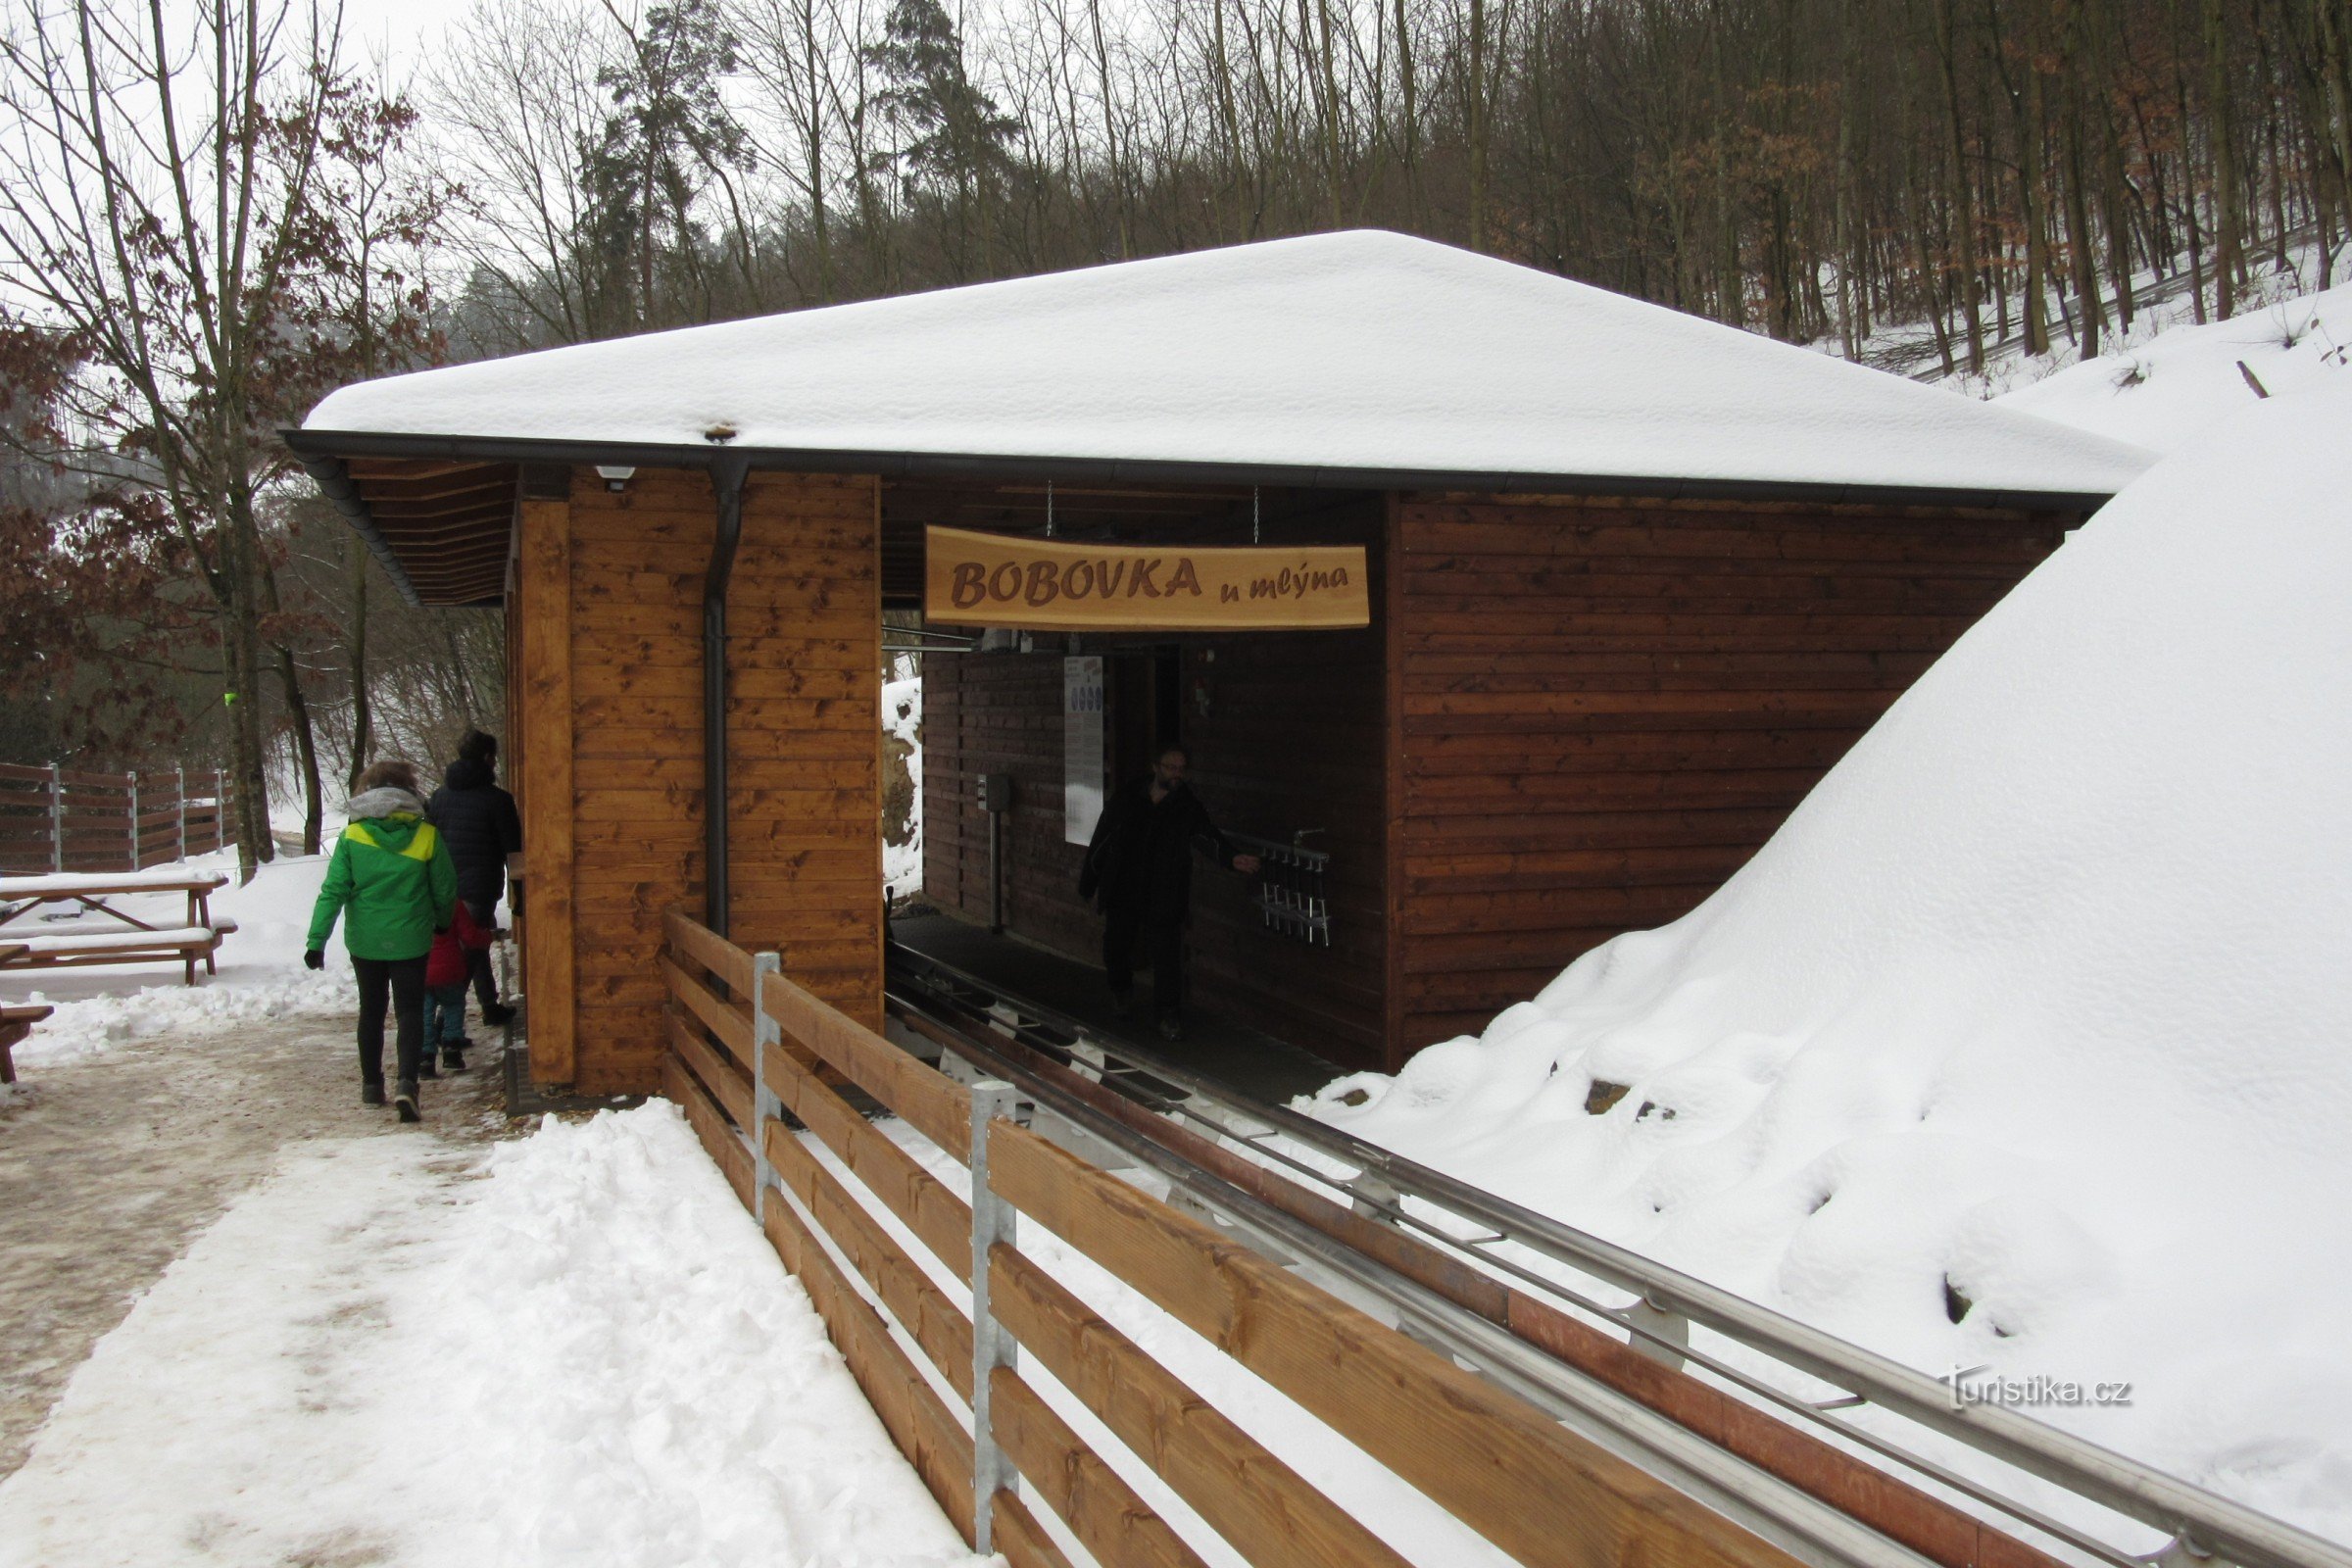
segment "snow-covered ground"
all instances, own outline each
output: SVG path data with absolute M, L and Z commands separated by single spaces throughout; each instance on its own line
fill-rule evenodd
M 879 1425 L 808 1304 L 674 1108 L 661 1102 L 492 1146 L 439 1136 L 446 1099 L 433 1097 L 423 1128 L 288 1143 L 271 1175 L 205 1227 L 74 1373 L 17 1471 L 0 1482 L 0 1565 L 376 1563 L 624 1565 L 795 1562 L 871 1568 L 977 1563 Z M 16 1054 L 29 1088 L 6 1116 L 56 1116 L 73 1101 L 47 1097 L 63 1078 L 121 1070 L 133 1097 L 167 1088 L 180 1060 L 192 1077 L 250 1026 L 318 1030 L 319 1073 L 348 1077 L 351 976 L 338 940 L 321 975 L 299 962 L 322 858 L 288 858 L 213 897 L 214 912 L 238 919 L 218 977 L 188 989 L 172 966 L 10 976 L 0 995 L 44 995 L 58 1009 Z
M 2133 351 L 2152 370 L 2128 392 L 2098 364 L 2050 382 L 2034 412 L 2085 420 L 2131 399 L 2171 400 L 2127 433 L 2179 448 L 2086 525 L 1941 660 L 1827 778 L 1756 859 L 1690 916 L 1605 944 L 1483 1034 L 1424 1050 L 1397 1076 L 1342 1079 L 1309 1106 L 1333 1123 L 1929 1371 L 2130 1384 L 2130 1403 L 2033 1413 L 2312 1530 L 2352 1543 L 2352 1354 L 2341 1302 L 2352 1286 L 2352 625 L 2341 600 L 2352 571 L 2352 387 L 2315 323 L 2294 349 L 2261 347 L 2252 318 Z M 1628 1086 L 1611 1109 L 1585 1110 L 1594 1084 Z M 2234 368 L 2241 357 L 2276 394 L 2256 401 Z M 2342 291 L 2301 308 L 2331 318 Z
M 1995 399 L 1997 404 L 2162 452 L 2172 452 L 2202 437 L 2229 415 L 2259 402 L 2345 378 L 2352 352 L 2352 282 L 2326 291 L 2280 301 L 2224 321 L 2175 327 L 2150 341 L 2062 368 Z
M 75 1374 L 22 1469 L 0 1485 L 0 1564 L 52 1565 L 196 1563 L 561 1564 L 571 1567 L 790 1562 L 875 1568 L 977 1563 L 892 1444 L 798 1290 L 672 1106 L 659 1102 L 498 1146 L 478 1171 L 426 1136 L 319 1141 L 299 1147 L 190 1248 Z
M 339 940 L 329 944 L 327 970 L 313 973 L 301 962 L 311 911 L 324 871 L 324 857 L 283 857 L 260 869 L 252 884 L 239 888 L 234 850 L 194 858 L 171 870 L 214 872 L 229 879 L 209 901 L 210 913 L 238 923 L 217 954 L 218 975 L 186 987 L 179 962 L 30 971 L 0 976 L 0 1001 L 50 1003 L 56 1009 L 12 1055 L 28 1069 L 90 1057 L 124 1040 L 164 1034 L 214 1034 L 254 1022 L 345 1007 L 353 982 Z M 177 925 L 186 912 L 183 894 L 138 895 L 110 900 L 116 907 L 158 925 Z M 20 918 L 15 927 L 68 932 L 79 924 L 112 926 L 101 918 L 53 904 Z

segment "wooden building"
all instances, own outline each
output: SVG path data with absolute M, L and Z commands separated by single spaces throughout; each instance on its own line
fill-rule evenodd
M 1328 943 L 1268 922 L 1258 884 L 1208 873 L 1195 883 L 1194 976 L 1220 1009 L 1348 1065 L 1388 1066 L 1530 996 L 1590 946 L 1690 909 L 1750 856 L 1819 777 L 1932 660 L 2146 462 L 2147 454 L 1510 265 L 1394 235 L 1351 233 L 1258 245 L 570 348 L 373 382 L 335 394 L 288 440 L 420 604 L 506 606 L 512 672 L 510 773 L 526 814 L 525 956 L 534 1074 L 595 1093 L 650 1087 L 658 1053 L 660 910 L 684 902 L 859 1016 L 878 1017 L 881 956 L 879 702 L 881 611 L 922 608 L 928 528 L 1134 548 L 1360 547 L 1370 589 L 1368 625 L 1343 630 L 1181 630 L 1152 622 L 1070 633 L 1002 615 L 976 648 L 924 656 L 925 896 L 942 907 L 1081 957 L 1098 946 L 1064 805 L 1079 770 L 1115 783 L 1175 739 L 1223 827 L 1321 854 Z M 1064 710 L 1070 659 L 1102 661 L 1100 756 L 1074 760 Z M 1009 779 L 993 881 L 981 778 Z

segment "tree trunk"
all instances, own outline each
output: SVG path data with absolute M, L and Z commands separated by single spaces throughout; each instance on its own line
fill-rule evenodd
M 1466 86 L 1469 172 L 1468 249 L 1482 253 L 1488 244 L 1485 226 L 1488 173 L 1488 141 L 1486 0 L 1469 0 L 1469 61 Z
M 1984 343 L 1982 314 L 1982 285 L 1973 186 L 1966 152 L 1962 105 L 1956 66 L 1955 0 L 1936 0 L 1936 43 L 1945 93 L 1946 153 L 1948 164 L 1969 369 L 1981 373 L 1984 363 Z
M 2095 239 L 2091 231 L 2083 141 L 2083 121 L 2087 111 L 2082 75 L 2084 57 L 2085 0 L 2063 0 L 2058 76 L 2062 86 L 2062 194 L 2067 210 L 2070 271 L 2081 320 L 2081 358 L 2097 357 L 2104 318 L 2099 299 Z
M 2215 212 L 2214 252 L 2215 318 L 2227 320 L 2233 313 L 2238 277 L 2242 269 L 2239 177 L 2233 140 L 2229 53 L 2230 30 L 2225 0 L 2204 0 L 2204 39 L 2206 52 L 2208 134 L 2214 170 Z
M 349 674 L 352 709 L 352 723 L 346 788 L 356 793 L 359 777 L 368 765 L 374 746 L 371 704 L 368 678 L 368 549 L 356 533 L 346 532 L 346 546 L 350 559 L 350 601 Z

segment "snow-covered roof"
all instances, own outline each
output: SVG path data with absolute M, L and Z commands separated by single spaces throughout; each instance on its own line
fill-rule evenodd
M 1435 474 L 1495 474 L 2105 496 L 2154 461 L 2143 451 L 1506 262 L 1392 232 L 1350 231 L 1254 244 L 573 346 L 372 381 L 334 392 L 311 413 L 304 431 L 605 446 L 706 446 L 706 432 L 726 425 L 735 451 L 1064 460 Z

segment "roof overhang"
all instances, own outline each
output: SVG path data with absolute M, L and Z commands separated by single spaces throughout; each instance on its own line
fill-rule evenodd
M 1031 455 L 595 442 L 507 437 L 476 437 L 304 428 L 284 430 L 281 436 L 374 553 L 410 604 L 494 604 L 501 595 L 514 494 L 470 512 L 471 526 L 453 517 L 433 536 L 412 502 L 382 502 L 384 477 L 355 478 L 349 466 L 353 460 L 453 466 L 598 465 L 703 470 L 723 460 L 747 461 L 754 470 L 869 474 L 884 479 L 911 479 L 1282 487 L 1306 490 L 1389 490 L 1640 497 L 1666 500 L 1749 501 L 2089 514 L 2110 499 L 2113 492 L 1961 489 L 1593 473 L 1511 472 L 1082 458 Z M 461 534 L 472 552 L 456 564 L 424 558 L 458 543 Z

